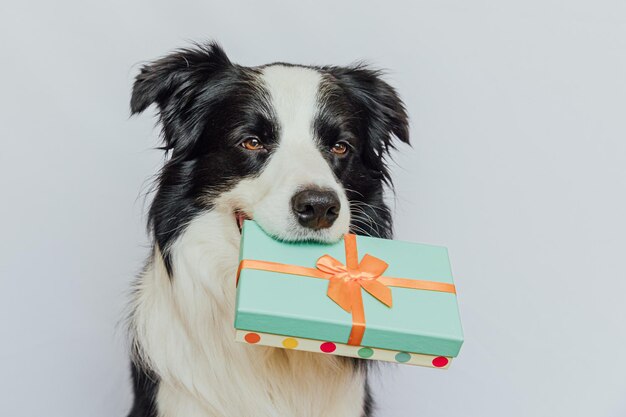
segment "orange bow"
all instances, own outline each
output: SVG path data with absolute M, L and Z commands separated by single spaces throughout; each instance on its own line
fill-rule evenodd
M 317 261 L 316 266 L 318 269 L 331 275 L 328 287 L 327 295 L 347 312 L 352 312 L 354 305 L 354 301 L 353 292 L 361 287 L 377 299 L 389 307 L 392 307 L 392 296 L 390 288 L 383 284 L 377 280 L 387 268 L 388 264 L 380 259 L 366 254 L 359 264 L 356 269 L 350 269 L 334 258 L 328 255 L 324 255 Z
M 329 280 L 327 295 L 343 309 L 352 314 L 352 326 L 347 345 L 360 345 L 365 331 L 365 316 L 361 288 L 389 307 L 392 307 L 392 294 L 389 286 L 451 293 L 455 293 L 455 288 L 453 284 L 411 279 L 382 276 L 388 266 L 387 262 L 366 253 L 359 264 L 356 237 L 352 234 L 346 234 L 344 238 L 346 258 L 346 266 L 329 255 L 324 255 L 318 259 L 315 268 L 264 261 L 243 259 L 240 263 L 237 275 L 237 282 L 242 269 L 254 269 L 316 278 Z

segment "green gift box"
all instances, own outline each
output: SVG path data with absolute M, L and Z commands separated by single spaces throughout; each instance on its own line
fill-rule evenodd
M 269 236 L 253 221 L 245 221 L 242 232 L 235 318 L 236 340 L 245 343 L 434 367 L 446 369 L 458 354 L 463 342 L 463 337 L 455 291 L 447 251 L 444 247 L 351 235 L 333 244 L 279 241 Z

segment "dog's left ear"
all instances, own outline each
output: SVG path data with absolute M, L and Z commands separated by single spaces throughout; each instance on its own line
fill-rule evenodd
M 402 142 L 409 144 L 409 135 L 408 116 L 404 104 L 395 89 L 381 78 L 382 71 L 371 69 L 363 65 L 358 65 L 353 67 L 334 67 L 326 68 L 335 78 L 349 96 L 351 100 L 358 108 L 357 117 L 361 120 L 364 131 L 371 144 L 377 151 L 386 152 L 394 146 L 392 140 L 394 136 Z
M 164 150 L 173 150 L 174 154 L 182 152 L 193 144 L 194 140 L 199 136 L 205 121 L 198 118 L 196 108 L 210 105 L 215 98 L 223 94 L 219 81 L 233 66 L 222 48 L 214 42 L 203 45 L 198 45 L 194 48 L 182 49 L 144 66 L 136 77 L 130 102 L 131 114 L 141 113 L 151 105 L 156 103 L 163 132 Z

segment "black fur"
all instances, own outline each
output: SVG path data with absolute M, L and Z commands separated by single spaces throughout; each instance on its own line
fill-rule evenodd
M 135 82 L 131 102 L 131 114 L 140 113 L 153 103 L 157 104 L 164 143 L 163 149 L 170 154 L 157 180 L 158 188 L 149 212 L 149 226 L 162 253 L 168 272 L 172 274 L 169 246 L 182 232 L 187 224 L 200 212 L 211 208 L 206 194 L 215 195 L 228 188 L 236 181 L 259 172 L 268 155 L 250 159 L 237 148 L 237 143 L 245 132 L 256 132 L 268 143 L 275 141 L 276 133 L 270 120 L 262 114 L 271 116 L 271 110 L 267 103 L 267 94 L 255 80 L 256 70 L 232 64 L 221 48 L 213 43 L 193 49 L 184 49 L 143 67 Z
M 155 401 L 158 385 L 158 379 L 156 375 L 137 363 L 131 363 L 131 373 L 135 398 L 133 406 L 128 416 L 129 417 L 157 417 L 157 413 Z
M 143 67 L 135 82 L 131 100 L 131 114 L 141 113 L 152 104 L 156 104 L 167 158 L 158 178 L 155 196 L 149 212 L 149 227 L 171 277 L 175 276 L 168 248 L 195 216 L 211 208 L 211 199 L 244 178 L 258 174 L 277 144 L 280 133 L 270 106 L 268 93 L 258 80 L 259 68 L 249 68 L 233 64 L 218 45 L 211 43 L 178 51 Z M 311 67 L 323 74 L 320 111 L 314 125 L 320 149 L 347 192 L 353 214 L 351 228 L 356 233 L 388 238 L 392 236 L 392 223 L 390 211 L 383 201 L 383 186 L 392 184 L 385 160 L 394 136 L 407 144 L 409 140 L 407 114 L 395 90 L 381 79 L 378 71 L 360 65 L 351 67 Z M 158 377 L 142 365 L 133 363 L 132 369 L 135 403 L 128 417 L 154 417 Z M 247 135 L 255 135 L 262 140 L 266 148 L 263 152 L 245 153 L 236 145 Z M 338 156 L 327 150 L 340 139 L 350 143 L 351 152 L 344 156 Z M 372 416 L 372 399 L 367 387 L 364 406 L 364 417 Z M 356 368 L 365 367 L 366 361 L 348 359 Z
M 392 184 L 385 158 L 392 147 L 392 135 L 408 144 L 408 118 L 402 102 L 394 89 L 380 78 L 380 72 L 361 66 L 353 67 L 322 67 L 318 69 L 326 75 L 323 90 L 323 108 L 314 125 L 318 135 L 326 148 L 339 139 L 348 141 L 357 151 L 348 157 L 330 162 L 335 173 L 342 183 L 348 194 L 352 212 L 352 228 L 355 233 L 387 238 L 392 236 L 392 223 L 391 214 L 383 199 L 383 186 Z

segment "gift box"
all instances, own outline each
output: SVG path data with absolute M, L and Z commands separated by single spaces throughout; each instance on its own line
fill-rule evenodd
M 463 342 L 463 337 L 455 291 L 447 251 L 444 247 L 346 234 L 342 240 L 332 244 L 309 242 L 284 242 L 270 237 L 252 220 L 243 224 L 238 276 L 235 324 L 237 341 L 252 344 L 417 365 L 446 369 L 458 354 Z

